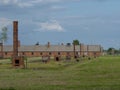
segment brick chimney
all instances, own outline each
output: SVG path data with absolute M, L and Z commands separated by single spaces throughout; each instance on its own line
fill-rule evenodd
M 61 45 L 64 45 L 64 43 L 61 43 Z
M 20 40 L 18 40 L 18 47 L 22 46 L 21 45 Z
M 81 43 L 80 46 L 80 55 L 84 55 L 84 44 Z
M 50 45 L 50 42 L 48 42 L 47 46 L 49 49 Z
M 3 58 L 4 57 L 3 54 L 4 56 L 3 51 L 3 43 L 0 43 L 0 50 L 1 54 L 0 52 L 0 58 Z
M 12 66 L 15 68 L 25 68 L 24 59 L 24 57 L 19 55 L 18 54 L 18 46 L 20 45 L 20 41 L 18 41 L 18 21 L 13 21 L 13 53 L 12 62 Z M 19 43 L 19 44 L 18 45 L 18 43 Z
M 77 45 L 73 44 L 73 46 L 74 58 L 76 57 L 76 53 L 75 46 Z
M 14 21 L 13 24 L 13 56 L 18 56 L 18 21 Z

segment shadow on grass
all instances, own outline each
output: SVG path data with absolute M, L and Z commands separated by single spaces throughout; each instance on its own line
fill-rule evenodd
M 0 90 L 17 90 L 15 88 L 11 87 L 7 88 L 0 88 Z

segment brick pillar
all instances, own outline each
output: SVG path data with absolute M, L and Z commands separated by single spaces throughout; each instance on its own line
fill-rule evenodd
M 0 50 L 1 48 L 0 53 L 0 58 L 3 58 L 4 57 L 3 50 L 3 43 L 0 43 Z
M 83 56 L 84 54 L 84 44 L 81 43 L 80 46 L 80 55 Z
M 73 44 L 73 46 L 74 58 L 76 58 L 76 53 L 75 48 L 75 44 Z
M 50 42 L 48 42 L 47 47 L 50 48 Z
M 18 21 L 14 21 L 13 24 L 13 56 L 18 56 Z
M 23 56 L 19 56 L 18 53 L 18 21 L 14 21 L 13 24 L 13 51 L 12 64 L 14 68 L 25 68 L 24 61 L 24 57 Z

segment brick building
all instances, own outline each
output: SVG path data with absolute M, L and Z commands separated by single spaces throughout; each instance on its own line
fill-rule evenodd
M 0 57 L 2 58 L 17 57 L 21 56 L 34 57 L 44 57 L 42 56 L 56 57 L 57 55 L 57 59 L 59 57 L 66 56 L 70 57 L 83 56 L 87 56 L 92 57 L 90 56 L 96 57 L 102 55 L 102 47 L 99 45 L 86 45 L 82 44 L 78 45 L 71 45 L 70 43 L 66 45 L 63 44 L 59 45 L 51 45 L 49 41 L 47 45 L 30 45 L 24 46 L 26 45 L 20 45 L 20 42 L 18 38 L 18 21 L 13 21 L 13 45 L 2 45 L 4 44 L 0 43 Z
M 18 51 L 18 55 L 20 55 L 30 57 L 41 57 L 47 55 L 52 56 L 50 57 L 61 56 L 68 56 L 66 55 L 75 56 L 73 55 L 82 56 L 97 57 L 103 54 L 102 53 L 103 48 L 99 45 L 88 45 L 80 44 L 82 45 L 77 45 L 76 44 L 75 49 L 73 45 L 50 45 L 50 43 L 49 43 L 46 45 L 21 45 L 21 47 L 19 43 Z M 4 58 L 8 58 L 12 56 L 13 54 L 13 47 L 12 45 L 8 45 L 2 46 L 4 45 L 0 44 L 0 56 Z

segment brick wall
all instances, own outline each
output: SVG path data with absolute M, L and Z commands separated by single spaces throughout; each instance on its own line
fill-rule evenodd
M 74 56 L 74 52 L 73 51 L 71 52 L 65 52 L 67 51 L 59 52 L 54 51 L 50 52 L 44 52 L 46 51 L 40 52 L 36 51 L 36 52 L 27 51 L 25 52 L 19 52 L 18 55 L 20 55 L 30 57 L 40 57 L 44 55 L 48 55 L 52 57 L 59 55 L 62 56 L 68 56 L 66 55 Z M 92 52 L 81 52 L 81 53 L 80 56 L 84 56 L 83 55 L 92 57 L 95 56 L 97 57 L 101 55 L 101 52 L 94 52 L 90 51 Z M 5 52 L 3 53 L 4 57 L 5 58 L 9 58 L 13 56 L 13 52 Z M 80 53 L 80 52 L 76 52 L 76 53 Z M 0 51 L 0 53 L 1 53 L 1 52 Z

